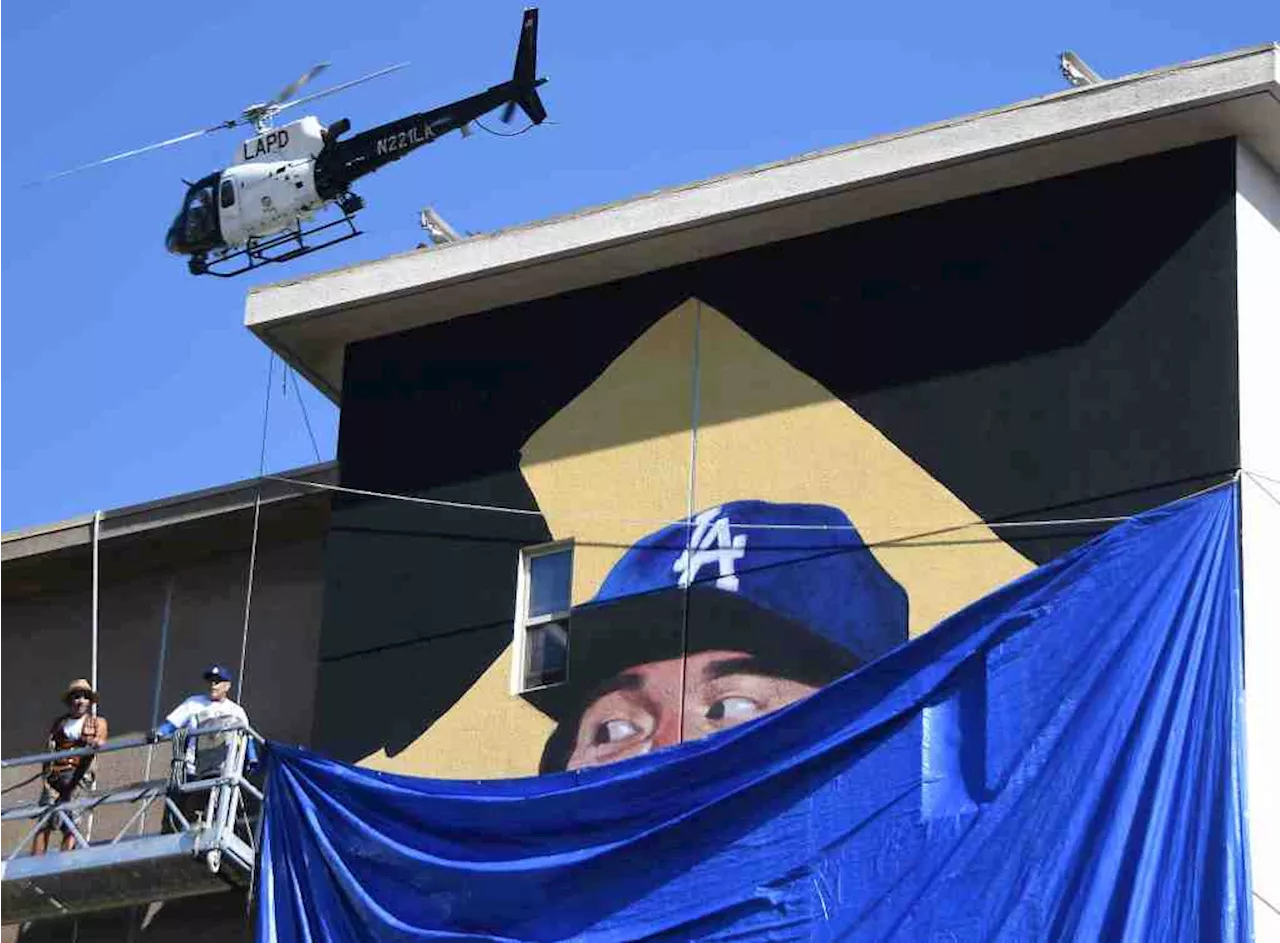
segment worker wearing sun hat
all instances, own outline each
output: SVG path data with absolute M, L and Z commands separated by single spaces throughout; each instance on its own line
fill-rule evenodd
M 87 679 L 76 679 L 69 684 L 61 697 L 68 710 L 55 719 L 49 731 L 47 746 L 50 751 L 63 751 L 86 747 L 99 747 L 108 737 L 108 726 L 105 717 L 98 715 L 93 708 L 98 702 L 98 694 Z M 59 758 L 45 765 L 40 804 L 47 806 L 70 801 L 82 795 L 92 784 L 92 755 Z M 63 832 L 62 845 L 63 851 L 75 848 L 76 840 L 69 826 L 54 816 L 34 837 L 32 852 L 37 855 L 46 853 L 50 833 L 58 826 Z M 68 808 L 61 813 L 78 826 L 82 811 Z
M 844 513 L 832 506 L 739 500 L 705 510 L 688 523 L 673 524 L 636 542 L 610 571 L 593 600 L 573 611 L 568 673 L 571 683 L 534 701 L 559 721 L 543 753 L 542 771 L 600 765 L 731 727 L 787 705 L 907 640 L 907 595 L 885 571 Z

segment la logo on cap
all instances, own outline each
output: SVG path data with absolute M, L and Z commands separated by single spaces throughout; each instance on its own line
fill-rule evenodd
M 739 587 L 739 581 L 736 575 L 736 562 L 744 557 L 747 540 L 747 534 L 732 535 L 730 529 L 731 522 L 727 516 L 721 516 L 722 506 L 717 506 L 701 512 L 694 520 L 694 529 L 687 548 L 680 555 L 673 564 L 673 571 L 679 574 L 678 585 L 685 589 L 695 580 L 702 567 L 714 564 L 719 567 L 719 575 L 715 582 L 717 588 L 735 593 Z

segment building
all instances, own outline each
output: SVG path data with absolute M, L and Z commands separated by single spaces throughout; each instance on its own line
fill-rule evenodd
M 202 690 L 201 672 L 211 663 L 238 664 L 246 619 L 245 611 L 257 481 L 248 481 L 105 512 L 96 528 L 99 579 L 97 684 L 113 737 L 149 730 L 185 696 Z M 89 517 L 7 533 L 3 536 L 3 740 L 7 757 L 42 751 L 49 723 L 59 710 L 57 695 L 71 678 L 92 676 L 94 519 Z M 268 482 L 262 486 L 258 540 L 241 697 L 254 722 L 286 742 L 307 743 L 310 735 L 323 585 L 323 548 L 329 509 L 325 492 Z M 120 940 L 144 921 L 153 938 L 218 939 L 244 931 L 244 899 L 219 896 L 167 904 L 157 912 L 125 911 L 61 922 L 36 924 L 16 938 L 16 927 L 5 926 L 5 939 Z M 137 750 L 101 756 L 97 775 L 104 787 L 143 781 L 167 768 L 168 756 Z M 299 480 L 322 483 L 337 481 L 332 463 L 291 472 Z M 95 815 L 99 838 L 126 823 L 118 806 Z M 30 822 L 4 822 L 3 848 L 11 854 Z M 6 795 L 6 802 L 35 798 L 35 784 Z M 5 771 L 6 788 L 30 775 L 30 768 Z M 158 808 L 147 819 L 158 828 Z
M 317 507 L 297 550 L 308 558 L 308 611 L 316 612 L 319 533 L 323 535 L 323 616 L 288 631 L 296 700 L 314 693 L 303 743 L 340 758 L 416 775 L 486 779 L 606 762 L 711 731 L 789 702 L 1131 514 L 1242 475 L 1246 687 L 1254 892 L 1280 901 L 1280 773 L 1261 737 L 1280 702 L 1264 680 L 1280 659 L 1267 627 L 1280 617 L 1280 595 L 1267 575 L 1280 557 L 1280 438 L 1269 415 L 1280 401 L 1272 360 L 1280 349 L 1280 50 L 1271 44 L 1103 83 L 563 217 L 257 290 L 247 299 L 246 325 L 341 406 L 338 491 L 280 501 L 279 510 Z M 743 563 L 781 522 L 850 535 L 863 550 L 848 577 L 859 593 L 829 603 L 868 615 L 839 639 L 805 630 L 807 601 L 825 581 L 786 559 L 764 575 Z M 56 618 L 48 593 L 10 605 L 6 579 L 5 640 Z M 694 518 L 690 542 L 647 571 L 634 551 L 670 540 L 669 523 Z M 751 675 L 779 682 L 758 689 L 697 683 L 736 677 L 725 654 L 752 659 Z M 48 691 L 69 671 L 47 678 L 11 655 L 4 670 Z M 121 663 L 121 687 L 151 678 L 153 661 Z M 646 700 L 620 698 L 616 677 L 642 674 Z M 256 628 L 249 643 L 250 710 L 277 737 L 254 698 Z M 1257 906 L 1258 939 L 1280 938 L 1276 915 Z M 737 608 L 731 594 L 767 599 L 768 619 Z M 53 552 L 26 557 L 27 573 L 58 568 Z M 730 593 L 712 597 L 689 584 L 710 578 Z M 6 682 L 6 734 L 19 723 Z M 103 686 L 109 685 L 104 604 Z M 244 588 L 226 572 L 229 598 Z

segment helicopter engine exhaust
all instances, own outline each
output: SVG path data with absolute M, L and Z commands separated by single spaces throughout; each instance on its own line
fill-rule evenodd
M 347 118 L 342 118 L 328 126 L 321 134 L 326 144 L 337 139 L 337 138 L 351 129 L 351 121 Z

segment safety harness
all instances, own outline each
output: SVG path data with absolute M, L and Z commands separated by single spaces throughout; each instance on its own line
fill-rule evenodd
M 86 777 L 95 757 L 91 754 L 86 756 L 61 757 L 50 762 L 45 769 L 46 779 L 56 788 L 68 788 Z M 97 739 L 99 727 L 99 718 L 91 713 L 85 715 L 80 737 L 74 739 L 67 736 L 64 727 L 66 721 L 75 719 L 74 715 L 68 714 L 61 716 L 53 723 L 49 735 L 49 746 L 52 751 L 63 751 L 77 748 Z

